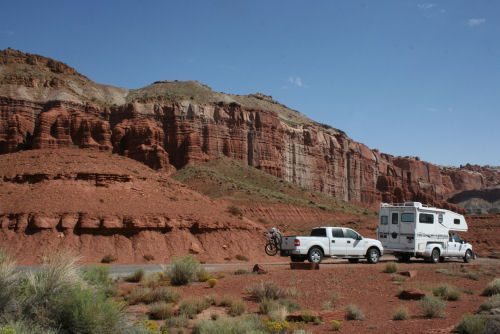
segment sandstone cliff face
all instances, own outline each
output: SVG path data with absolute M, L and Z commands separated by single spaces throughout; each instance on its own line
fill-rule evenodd
M 317 190 L 347 201 L 359 201 L 364 203 L 415 201 L 446 206 L 445 200 L 451 195 L 467 190 L 480 189 L 500 182 L 500 173 L 478 167 L 457 169 L 443 168 L 409 157 L 396 157 L 378 152 L 352 140 L 340 131 L 324 128 L 313 122 L 301 123 L 287 121 L 292 113 L 284 115 L 275 111 L 254 108 L 230 101 L 234 96 L 225 95 L 221 98 L 229 101 L 209 102 L 180 98 L 171 100 L 155 97 L 139 96 L 133 91 L 134 100 L 120 105 L 98 104 L 83 99 L 76 103 L 74 99 L 53 101 L 29 99 L 16 99 L 11 96 L 0 96 L 0 153 L 7 153 L 30 148 L 57 148 L 75 146 L 119 153 L 140 161 L 155 169 L 181 168 L 189 162 L 202 162 L 222 154 L 242 161 L 250 165 L 304 187 Z M 46 63 L 51 71 L 72 71 L 65 67 Z M 46 96 L 45 91 L 52 88 L 46 87 L 28 96 Z M 0 87 L 0 92 L 12 91 L 10 83 L 9 89 Z M 155 88 L 155 95 L 161 85 L 156 83 Z M 24 61 L 31 62 L 29 57 Z

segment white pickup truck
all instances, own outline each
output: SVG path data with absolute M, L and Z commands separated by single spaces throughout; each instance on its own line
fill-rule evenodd
M 381 242 L 377 240 L 363 237 L 352 229 L 340 227 L 318 227 L 312 229 L 310 236 L 282 236 L 280 256 L 290 256 L 293 262 L 302 262 L 307 259 L 309 262 L 320 263 L 324 257 L 346 258 L 352 263 L 358 262 L 360 258 L 365 258 L 371 263 L 377 263 L 379 259 L 383 254 L 383 248 Z

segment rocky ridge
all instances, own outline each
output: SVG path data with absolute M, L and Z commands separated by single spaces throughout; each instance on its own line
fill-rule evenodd
M 343 132 L 313 121 L 261 94 L 241 96 L 213 92 L 207 86 L 194 82 L 159 82 L 137 90 L 130 90 L 96 84 L 66 65 L 47 58 L 11 50 L 0 51 L 0 153 L 10 153 L 25 149 L 36 149 L 78 147 L 118 153 L 142 162 L 155 169 L 171 170 L 172 166 L 178 169 L 190 162 L 204 162 L 220 155 L 228 156 L 301 186 L 323 192 L 346 201 L 357 201 L 366 203 L 416 201 L 447 207 L 457 208 L 445 201 L 451 196 L 464 191 L 483 189 L 500 183 L 500 173 L 493 168 L 474 166 L 459 168 L 445 168 L 421 161 L 415 157 L 396 157 L 369 149 L 366 145 L 353 141 Z

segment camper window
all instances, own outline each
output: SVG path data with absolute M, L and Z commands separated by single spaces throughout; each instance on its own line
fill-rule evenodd
M 388 216 L 383 215 L 383 216 L 380 217 L 380 221 L 381 225 L 387 225 L 388 223 Z
M 441 225 L 443 222 L 443 216 L 441 213 L 438 217 L 438 220 Z
M 398 213 L 392 213 L 392 224 L 398 224 Z
M 460 223 L 460 219 L 454 219 L 454 224 L 455 224 L 459 225 Z
M 420 223 L 433 224 L 434 220 L 434 215 L 432 214 L 421 213 L 419 216 L 419 221 Z
M 414 222 L 414 213 L 402 213 L 401 216 L 401 221 L 404 222 Z

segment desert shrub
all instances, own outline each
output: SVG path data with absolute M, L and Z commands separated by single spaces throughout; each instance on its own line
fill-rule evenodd
M 207 294 L 209 295 L 204 295 L 203 297 L 205 301 L 208 305 L 215 305 L 217 304 L 218 296 L 217 294 Z
M 198 280 L 198 281 L 203 282 L 207 281 L 211 277 L 206 270 L 206 267 L 199 265 L 196 271 L 196 276 Z
M 485 301 L 480 305 L 480 310 L 484 311 L 488 311 L 495 308 L 500 308 L 500 294 L 496 294 L 492 296 L 487 300 Z
M 63 308 L 60 317 L 61 328 L 74 333 L 109 333 L 116 332 L 117 327 L 124 317 L 124 309 L 123 305 L 115 303 L 112 299 L 107 298 L 104 294 L 87 289 L 77 288 L 70 294 L 63 299 Z
M 33 323 L 21 320 L 11 321 L 6 324 L 0 325 L 0 334 L 57 334 L 58 332 L 57 330 L 44 328 L 41 327 L 35 323 Z
M 398 264 L 395 262 L 392 261 L 387 263 L 383 271 L 385 273 L 394 273 L 398 271 Z
M 235 216 L 242 215 L 242 213 L 241 209 L 234 205 L 232 205 L 227 208 L 227 212 Z
M 226 274 L 224 273 L 217 273 L 217 278 L 221 279 L 226 277 Z
M 210 320 L 206 320 L 199 322 L 194 326 L 193 330 L 193 334 L 235 334 L 258 333 L 262 333 L 261 328 L 261 320 L 259 317 L 251 316 L 246 316 L 239 318 L 233 318 L 223 317 L 219 318 L 215 321 Z
M 434 296 L 440 297 L 445 300 L 452 301 L 456 301 L 460 299 L 461 297 L 461 291 L 456 287 L 452 285 L 445 283 L 444 283 L 437 286 L 433 289 L 433 292 Z
M 229 307 L 232 305 L 235 300 L 235 298 L 233 296 L 229 295 L 224 295 L 219 304 L 220 306 Z
M 404 306 L 400 306 L 395 312 L 393 315 L 392 319 L 398 321 L 403 320 L 408 320 L 409 318 L 409 312 L 408 308 Z
M 145 270 L 143 269 L 138 269 L 131 274 L 125 277 L 124 276 L 124 280 L 128 282 L 132 282 L 136 283 L 141 281 L 145 276 Z
M 16 263 L 14 259 L 7 254 L 5 250 L 0 249 L 0 313 L 14 306 L 15 300 L 13 297 L 20 277 L 18 272 L 16 270 Z
M 151 274 L 146 274 L 145 277 L 144 275 L 140 281 L 143 287 L 156 288 L 160 286 L 160 275 L 159 277 L 158 273 L 153 273 Z
M 186 315 L 182 315 L 181 313 L 181 315 L 165 319 L 165 327 L 168 328 L 178 328 L 187 327 L 189 323 L 189 319 Z
M 210 278 L 207 282 L 209 283 L 207 284 L 211 287 L 210 288 L 216 287 L 215 286 L 217 283 L 217 279 L 214 278 Z
M 301 291 L 295 288 L 289 288 L 286 293 L 290 298 L 292 298 L 296 299 L 300 298 L 302 294 Z
M 440 299 L 434 296 L 426 295 L 417 303 L 418 307 L 424 316 L 430 318 L 441 317 L 444 313 L 446 307 L 446 303 Z
M 242 261 L 248 262 L 249 260 L 246 256 L 239 254 L 238 253 L 235 257 L 237 260 Z
M 300 312 L 300 316 L 303 321 L 307 323 L 310 322 L 314 322 L 316 317 L 311 310 L 305 309 L 307 310 L 301 310 Z
M 495 278 L 494 280 L 489 283 L 485 289 L 482 294 L 484 296 L 491 296 L 496 294 L 500 294 L 500 278 Z
M 234 274 L 235 275 L 246 275 L 251 273 L 250 271 L 243 269 L 239 269 L 235 271 Z
M 330 326 L 333 331 L 339 331 L 341 329 L 342 325 L 343 325 L 341 321 L 335 320 L 331 320 L 330 322 Z
M 240 300 L 233 302 L 229 309 L 229 314 L 233 316 L 238 316 L 244 313 L 246 309 L 246 306 L 244 302 Z
M 117 257 L 115 255 L 109 254 L 107 255 L 106 255 L 101 259 L 101 263 L 105 263 L 107 264 L 117 261 Z
M 207 274 L 203 274 L 199 276 L 198 279 L 199 282 L 205 282 L 209 280 L 210 278 L 211 280 L 211 276 Z
M 169 276 L 172 285 L 186 285 L 193 281 L 194 277 L 200 270 L 200 265 L 196 259 L 190 255 L 188 255 L 180 259 L 173 258 L 171 266 L 167 271 L 167 275 Z
M 280 300 L 279 303 L 285 307 L 287 311 L 291 313 L 297 311 L 301 309 L 301 306 L 296 303 L 292 301 L 286 300 Z
M 179 309 L 180 313 L 191 318 L 192 318 L 197 314 L 198 314 L 209 307 L 210 305 L 207 301 L 202 298 L 198 297 L 189 297 L 181 302 Z
M 406 281 L 406 277 L 402 275 L 396 274 L 392 276 L 391 281 L 395 282 L 399 282 L 402 283 Z
M 280 307 L 280 304 L 276 301 L 272 299 L 269 299 L 265 298 L 260 302 L 259 307 L 259 309 L 262 314 L 264 314 L 268 315 L 271 311 L 276 309 Z
M 174 313 L 172 305 L 166 302 L 162 301 L 158 302 L 156 302 L 152 304 L 151 304 L 149 312 L 152 319 L 162 320 L 165 319 L 172 317 Z
M 98 290 L 102 291 L 107 297 L 116 295 L 116 290 L 113 285 L 112 280 L 109 276 L 109 267 L 100 265 L 98 266 L 91 266 L 87 268 L 83 271 L 83 279 L 88 283 Z
M 329 298 L 323 302 L 321 309 L 326 310 L 335 308 L 337 304 L 341 297 L 341 295 L 337 292 L 332 292 L 329 294 Z
M 276 321 L 268 320 L 264 322 L 265 329 L 270 333 L 287 333 L 290 329 L 291 328 L 290 324 L 286 321 Z
M 346 315 L 346 319 L 349 320 L 364 320 L 364 315 L 362 310 L 357 306 L 353 304 L 349 304 L 345 309 L 349 313 Z
M 454 332 L 465 334 L 481 334 L 485 327 L 487 321 L 487 317 L 482 315 L 476 316 L 469 314 L 463 317 L 461 321 L 458 325 L 454 330 Z
M 285 321 L 288 314 L 287 310 L 285 306 L 279 304 L 278 307 L 273 309 L 268 312 L 268 316 L 271 321 L 280 322 Z
M 255 284 L 247 288 L 247 292 L 254 298 L 261 301 L 265 298 L 270 299 L 277 299 L 285 297 L 286 295 L 285 291 L 278 286 L 275 282 L 271 281 L 266 281 L 259 284 Z
M 129 304 L 133 304 L 144 303 L 149 304 L 162 301 L 176 303 L 180 300 L 180 296 L 179 292 L 173 289 L 165 287 L 159 287 L 154 289 L 145 287 L 140 287 L 135 289 L 134 289 L 128 299 Z

